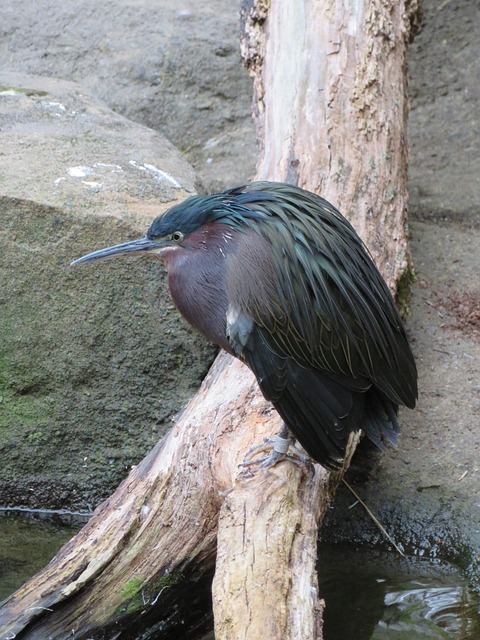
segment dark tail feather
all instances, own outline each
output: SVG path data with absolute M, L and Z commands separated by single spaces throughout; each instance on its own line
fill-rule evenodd
M 286 388 L 283 395 L 274 404 L 292 432 L 309 454 L 327 468 L 337 469 L 341 466 L 350 432 L 354 430 L 355 416 L 354 397 L 358 395 L 328 377 L 318 372 L 313 373 L 289 360 Z
M 370 440 L 376 444 L 382 450 L 386 449 L 385 443 L 389 442 L 395 447 L 398 442 L 398 436 L 400 432 L 400 426 L 397 417 L 398 406 L 387 399 L 382 393 L 372 388 L 366 395 L 365 401 L 363 422 L 361 427 Z

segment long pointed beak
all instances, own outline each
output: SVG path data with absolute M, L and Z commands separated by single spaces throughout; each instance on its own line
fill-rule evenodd
M 87 262 L 110 257 L 116 255 L 120 255 L 129 254 L 135 252 L 145 252 L 162 249 L 162 244 L 148 239 L 147 237 L 139 239 L 99 250 L 88 254 L 72 262 L 71 266 L 77 265 L 81 263 Z

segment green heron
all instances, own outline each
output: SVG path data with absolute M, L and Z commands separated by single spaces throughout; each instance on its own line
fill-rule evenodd
M 291 433 L 313 459 L 330 469 L 340 468 L 350 433 L 362 429 L 382 450 L 388 440 L 395 445 L 399 431 L 397 413 L 399 404 L 414 408 L 417 396 L 417 370 L 399 314 L 386 284 L 352 225 L 328 201 L 306 190 L 281 183 L 257 182 L 212 195 L 190 197 L 155 219 L 144 238 L 103 249 L 76 260 L 72 265 L 121 254 L 139 253 L 157 256 L 167 268 L 169 290 L 177 308 L 187 321 L 209 339 L 248 365 L 255 375 L 262 392 L 282 417 L 284 425 L 268 459 L 269 464 L 285 457 Z

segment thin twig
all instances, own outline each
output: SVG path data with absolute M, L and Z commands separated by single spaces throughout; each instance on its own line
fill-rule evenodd
M 435 348 L 433 346 L 432 350 L 436 352 L 441 353 L 448 355 L 453 355 L 453 353 L 449 351 L 441 349 Z
M 366 504 L 355 491 L 348 483 L 344 478 L 343 482 L 357 500 L 364 508 L 375 523 L 378 527 L 391 543 L 402 557 L 405 557 L 405 555 L 399 546 L 395 542 L 378 519 L 372 512 Z

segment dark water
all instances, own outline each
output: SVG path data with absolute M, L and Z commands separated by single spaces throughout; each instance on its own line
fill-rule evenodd
M 321 544 L 319 549 L 320 591 L 325 600 L 324 629 L 325 640 L 438 640 L 447 638 L 453 640 L 480 640 L 480 598 L 470 590 L 466 579 L 456 567 L 442 561 L 416 557 L 403 558 L 392 551 L 383 551 L 339 545 Z
M 74 519 L 52 514 L 40 515 L 31 515 L 7 512 L 0 512 L 0 602 L 4 599 L 47 564 L 64 544 L 74 535 L 81 525 Z
M 319 548 L 320 586 L 322 597 L 326 599 L 325 620 L 325 640 L 441 640 L 447 638 L 453 640 L 480 640 L 480 598 L 470 590 L 464 576 L 453 566 L 437 560 L 415 558 L 403 559 L 394 553 L 336 545 L 321 544 Z M 76 519 L 65 522 L 65 518 L 49 515 L 47 519 L 23 514 L 0 513 L 0 602 L 47 563 L 65 542 L 71 538 L 81 525 Z

